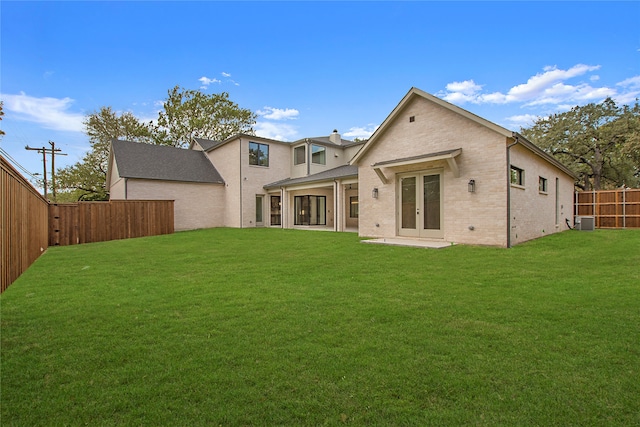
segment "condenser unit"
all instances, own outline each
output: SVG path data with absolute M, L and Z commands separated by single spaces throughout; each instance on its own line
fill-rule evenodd
M 578 216 L 575 220 L 575 230 L 589 231 L 593 231 L 595 228 L 595 217 L 591 216 Z

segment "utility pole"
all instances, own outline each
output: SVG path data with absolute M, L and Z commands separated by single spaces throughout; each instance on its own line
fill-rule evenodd
M 55 143 L 51 141 L 48 142 L 53 146 L 49 149 L 45 147 L 37 148 L 32 148 L 27 145 L 25 148 L 27 150 L 32 150 L 42 154 L 43 156 L 43 175 L 44 181 L 43 185 L 44 189 L 44 195 L 45 199 L 48 199 L 47 190 L 47 177 L 46 158 L 46 154 L 51 154 L 52 158 L 52 168 L 51 172 L 52 176 L 52 187 L 53 197 L 55 201 L 55 178 L 54 159 L 56 154 L 61 155 L 68 155 L 63 153 L 60 153 L 61 149 L 55 149 Z
M 61 150 L 55 148 L 55 142 L 51 141 L 48 142 L 51 146 L 51 178 L 52 184 L 51 186 L 53 197 L 54 202 L 57 202 L 56 192 L 55 173 L 55 157 L 56 153 L 59 155 L 64 155 L 64 156 L 68 155 L 64 153 L 60 153 Z

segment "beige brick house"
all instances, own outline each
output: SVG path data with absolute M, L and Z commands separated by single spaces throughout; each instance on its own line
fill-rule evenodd
M 505 247 L 566 229 L 565 218 L 572 218 L 574 176 L 570 170 L 519 135 L 418 89 L 412 88 L 350 162 L 358 167 L 359 201 L 360 205 L 359 232 L 362 237 L 400 237 L 438 239 L 447 242 L 501 246 Z
M 188 149 L 183 149 L 116 140 L 112 142 L 107 178 L 111 199 L 164 199 L 175 200 L 175 230 L 216 227 L 258 227 L 317 228 L 338 231 L 357 230 L 357 167 L 346 164 L 364 143 L 345 140 L 335 131 L 327 137 L 306 138 L 291 143 L 244 134 L 234 135 L 223 142 L 195 138 Z
M 413 87 L 366 143 L 343 140 L 336 130 L 329 137 L 306 138 L 291 143 L 247 135 L 235 135 L 224 141 L 194 139 L 188 150 L 113 140 L 107 180 L 111 199 L 175 199 L 175 230 L 212 227 L 241 227 L 316 228 L 337 231 L 357 231 L 363 237 L 415 239 L 509 247 L 514 244 L 566 229 L 565 219 L 572 216 L 574 176 L 568 169 L 519 135 Z

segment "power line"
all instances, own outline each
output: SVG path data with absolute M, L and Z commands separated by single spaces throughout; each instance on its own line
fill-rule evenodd
M 32 178 L 37 180 L 36 174 L 30 172 L 27 168 L 22 165 L 15 159 L 5 150 L 1 147 L 0 148 L 0 153 L 12 163 L 21 171 Z

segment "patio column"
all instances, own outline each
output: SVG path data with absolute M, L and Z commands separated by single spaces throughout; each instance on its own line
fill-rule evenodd
M 341 232 L 345 230 L 345 197 L 344 184 L 340 181 L 335 181 L 335 220 L 335 230 Z

